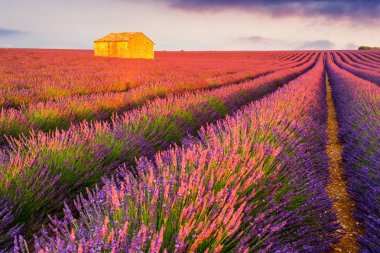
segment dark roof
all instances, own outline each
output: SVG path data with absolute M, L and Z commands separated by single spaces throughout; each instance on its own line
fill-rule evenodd
M 144 36 L 154 44 L 154 42 L 147 37 L 144 33 L 140 32 L 125 32 L 121 33 L 111 33 L 99 39 L 94 41 L 95 42 L 112 42 L 127 41 L 133 38 L 135 38 L 139 36 Z

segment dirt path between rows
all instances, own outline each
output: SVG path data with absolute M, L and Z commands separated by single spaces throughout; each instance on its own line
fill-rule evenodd
M 353 217 L 354 203 L 350 197 L 346 190 L 346 183 L 342 176 L 344 168 L 343 169 L 342 157 L 343 147 L 338 137 L 339 127 L 337 120 L 337 116 L 332 95 L 332 90 L 327 73 L 326 76 L 327 101 L 328 111 L 328 119 L 327 126 L 328 140 L 326 148 L 330 159 L 329 168 L 331 180 L 326 189 L 331 199 L 333 199 L 333 209 L 337 214 L 338 221 L 343 228 L 338 231 L 344 234 L 337 245 L 333 245 L 333 250 L 330 252 L 336 252 L 353 253 L 359 251 L 356 238 L 359 231 L 357 223 Z

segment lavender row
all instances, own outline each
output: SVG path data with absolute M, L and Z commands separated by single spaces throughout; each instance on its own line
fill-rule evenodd
M 343 61 L 341 57 L 336 53 L 333 53 L 333 57 L 335 64 L 337 64 L 339 67 L 344 69 L 350 72 L 359 77 L 364 79 L 375 83 L 379 85 L 380 85 L 380 73 L 376 72 L 372 70 L 368 70 L 361 68 L 355 67 Z
M 366 57 L 370 59 L 374 62 L 376 63 L 380 63 L 380 55 L 378 54 L 374 51 L 362 51 L 362 54 Z
M 357 60 L 359 62 L 365 63 L 366 65 L 371 66 L 375 68 L 379 68 L 380 64 L 380 60 L 373 57 L 375 55 L 371 54 L 362 53 L 354 52 L 350 52 L 349 54 L 350 56 L 354 56 Z M 379 69 L 378 70 L 379 72 Z
M 338 53 L 343 61 L 357 68 L 362 69 L 368 71 L 379 72 L 380 70 L 380 64 L 373 64 L 368 58 L 364 58 L 361 54 L 355 54 L 347 52 L 338 52 Z
M 152 83 L 139 86 L 126 92 L 98 94 L 94 94 L 86 96 L 75 96 L 53 101 L 34 103 L 20 109 L 1 109 L 0 116 L 0 142 L 4 143 L 3 134 L 17 136 L 21 134 L 28 135 L 31 130 L 38 131 L 46 131 L 57 129 L 67 129 L 71 124 L 75 124 L 87 120 L 109 120 L 113 114 L 127 111 L 142 105 L 147 101 L 159 97 L 163 97 L 173 93 L 181 94 L 187 91 L 195 91 L 205 89 L 211 89 L 234 83 L 252 79 L 259 76 L 288 68 L 296 68 L 308 63 L 314 55 L 310 54 L 299 62 L 289 62 L 284 66 L 277 66 L 269 61 L 259 67 L 253 64 L 248 76 L 241 77 L 242 73 L 228 74 L 222 74 L 209 82 L 202 81 L 195 75 L 193 70 L 188 73 L 177 70 L 172 72 L 176 73 L 171 78 L 169 74 L 164 75 L 168 79 L 160 78 L 161 81 L 153 81 L 155 77 L 151 77 Z
M 161 83 L 168 79 L 172 79 L 186 83 L 212 83 L 214 79 L 218 80 L 221 75 L 226 75 L 227 79 L 241 78 L 255 70 L 259 65 L 265 65 L 268 60 L 274 65 L 285 63 L 282 61 L 271 60 L 275 57 L 281 55 L 296 56 L 293 61 L 309 53 L 298 53 L 290 52 L 286 53 L 260 52 L 237 55 L 225 53 L 215 54 L 211 58 L 209 53 L 197 54 L 192 52 L 189 57 L 180 53 L 158 53 L 155 61 L 145 60 L 93 57 L 93 51 L 75 50 L 40 50 L 0 49 L 0 106 L 17 108 L 32 103 L 57 100 L 63 98 L 93 94 L 101 94 L 109 92 L 122 92 L 146 84 Z
M 344 143 L 343 157 L 348 190 L 356 205 L 355 218 L 359 221 L 363 234 L 360 235 L 358 241 L 361 246 L 362 252 L 376 252 L 380 251 L 380 149 L 380 88 L 374 84 L 357 77 L 346 71 L 341 69 L 329 58 L 327 65 L 333 89 L 333 96 L 337 107 L 338 121 L 340 125 L 340 137 Z
M 324 189 L 328 180 L 326 145 L 326 110 L 323 62 L 321 58 L 315 67 L 273 94 L 242 109 L 233 116 L 204 128 L 198 133 L 199 137 L 188 137 L 181 147 L 176 146 L 167 151 L 157 153 L 153 162 L 145 158 L 139 159 L 134 169 L 123 165 L 116 176 L 105 180 L 102 188 L 87 192 L 88 199 L 81 195 L 76 199 L 73 210 L 66 206 L 63 219 L 52 219 L 48 228 L 42 230 L 33 240 L 34 251 L 53 252 L 267 252 L 319 252 L 329 250 L 331 244 L 337 241 L 337 226 L 335 214 L 331 210 L 332 203 Z M 15 252 L 25 252 L 27 242 L 21 237 L 17 237 Z
M 203 124 L 214 121 L 237 109 L 243 105 L 276 89 L 284 83 L 305 72 L 315 64 L 311 62 L 299 68 L 280 71 L 253 80 L 248 82 L 224 87 L 214 90 L 195 93 L 186 93 L 180 96 L 174 95 L 149 102 L 141 108 L 127 113 L 120 117 L 114 119 L 112 123 L 102 122 L 85 123 L 73 126 L 67 131 L 56 131 L 52 133 L 39 132 L 20 139 L 10 138 L 9 143 L 10 150 L 3 152 L 3 158 L 0 162 L 0 183 L 1 194 L 13 204 L 16 209 L 15 217 L 15 224 L 26 224 L 26 231 L 38 221 L 47 214 L 59 209 L 63 206 L 64 199 L 72 197 L 86 187 L 91 186 L 95 183 L 105 174 L 112 172 L 121 164 L 125 162 L 130 165 L 134 164 L 136 156 L 152 156 L 155 151 L 166 147 L 200 128 Z

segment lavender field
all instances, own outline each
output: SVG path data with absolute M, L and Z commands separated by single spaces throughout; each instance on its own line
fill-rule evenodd
M 380 252 L 380 52 L 374 50 L 348 51 L 186 52 L 156 52 L 154 60 L 93 57 L 93 51 L 77 50 L 0 49 L 0 252 Z

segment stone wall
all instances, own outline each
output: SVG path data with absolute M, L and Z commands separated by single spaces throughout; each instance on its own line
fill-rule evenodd
M 137 58 L 154 59 L 154 45 L 151 41 L 144 37 L 138 37 L 131 39 L 126 42 L 94 42 L 94 56 L 103 56 L 123 58 Z

